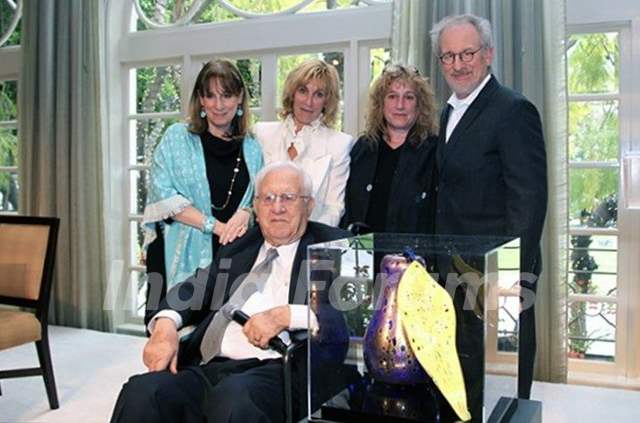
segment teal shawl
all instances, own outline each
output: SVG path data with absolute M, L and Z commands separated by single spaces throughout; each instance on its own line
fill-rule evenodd
M 206 234 L 198 229 L 176 221 L 171 224 L 165 224 L 164 220 L 174 216 L 189 206 L 193 206 L 207 216 L 211 216 L 211 204 L 210 191 L 206 173 L 204 155 L 199 135 L 189 132 L 185 123 L 177 123 L 168 128 L 155 150 L 151 167 L 147 201 L 143 216 L 144 244 L 144 253 L 149 245 L 156 237 L 155 225 L 157 221 L 162 226 L 165 245 L 165 258 L 167 289 L 193 275 L 198 268 L 206 268 L 212 261 L 212 243 L 211 234 Z M 256 173 L 263 167 L 263 161 L 261 148 L 256 140 L 247 135 L 243 141 L 243 154 L 250 178 L 250 182 L 238 208 L 251 207 Z

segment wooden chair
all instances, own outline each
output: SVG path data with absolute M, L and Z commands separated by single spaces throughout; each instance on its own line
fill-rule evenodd
M 0 216 L 0 305 L 16 306 L 11 308 L 0 308 L 0 351 L 31 342 L 35 342 L 40 367 L 5 370 L 0 370 L 0 379 L 33 376 L 43 376 L 50 407 L 55 410 L 59 407 L 49 347 L 47 322 L 59 225 L 59 219 L 48 217 Z

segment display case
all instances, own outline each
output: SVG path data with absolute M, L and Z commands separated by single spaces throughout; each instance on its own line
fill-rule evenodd
M 376 233 L 309 246 L 307 265 L 310 319 L 319 323 L 309 333 L 308 364 L 308 421 L 386 421 L 485 421 L 500 397 L 515 397 L 517 392 L 518 315 L 521 306 L 530 306 L 534 299 L 519 289 L 519 240 L 502 237 L 474 237 Z

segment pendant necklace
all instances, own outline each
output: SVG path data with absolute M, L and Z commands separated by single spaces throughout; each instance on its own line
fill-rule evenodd
M 212 200 L 211 209 L 218 211 L 224 210 L 228 205 L 230 201 L 233 189 L 237 176 L 240 171 L 240 166 L 242 159 L 242 146 L 240 146 L 238 155 L 236 159 L 236 163 L 233 172 L 232 177 L 229 188 L 227 192 L 227 197 L 222 206 L 217 206 L 213 204 L 213 198 Z

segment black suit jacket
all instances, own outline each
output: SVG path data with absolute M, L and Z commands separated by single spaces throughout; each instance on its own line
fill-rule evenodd
M 467 110 L 446 143 L 445 138 L 449 107 L 444 110 L 440 124 L 440 134 L 436 157 L 438 173 L 436 218 L 436 234 L 518 236 L 521 240 L 521 271 L 538 275 L 540 270 L 540 253 L 539 244 L 547 207 L 547 180 L 545 147 L 540 117 L 534 105 L 520 94 L 500 85 L 493 75 Z
M 207 327 L 215 314 L 228 299 L 231 293 L 231 287 L 235 288 L 250 271 L 254 264 L 264 240 L 260 228 L 256 226 L 248 231 L 246 235 L 235 242 L 221 248 L 215 260 L 209 269 L 199 269 L 196 275 L 174 286 L 160 305 L 160 309 L 170 309 L 180 313 L 184 326 L 196 324 L 196 328 L 187 343 L 181 344 L 180 363 L 197 364 L 201 361 L 200 345 Z M 306 266 L 301 266 L 305 259 L 308 245 L 348 237 L 348 232 L 316 222 L 309 222 L 297 248 L 290 279 L 289 304 L 304 304 L 307 299 L 307 287 Z
M 433 233 L 433 211 L 435 202 L 433 192 L 435 157 L 435 150 L 437 142 L 437 137 L 433 136 L 416 145 L 408 143 L 401 152 L 391 186 L 386 226 L 387 232 L 408 233 Z M 346 188 L 345 201 L 345 213 L 340 226 L 346 228 L 351 224 L 359 222 L 366 223 L 373 183 L 374 183 L 379 151 L 378 146 L 368 141 L 365 137 L 361 137 L 354 146 L 351 152 L 350 173 Z

